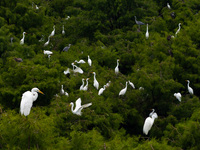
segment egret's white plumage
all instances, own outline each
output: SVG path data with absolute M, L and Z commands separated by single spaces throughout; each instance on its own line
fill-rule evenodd
M 179 27 L 175 34 L 176 37 L 179 32 L 181 28 L 181 23 L 178 24 Z
M 65 92 L 63 88 L 63 85 L 61 85 L 61 87 L 60 94 L 63 95 L 65 94 Z
M 75 65 L 72 65 L 76 68 L 72 71 L 74 71 L 74 73 L 78 73 L 83 74 L 83 70 L 79 67 Z
M 23 37 L 20 41 L 20 44 L 23 45 L 24 43 L 25 36 L 26 32 L 23 32 Z
M 171 9 L 170 5 L 168 4 L 170 3 L 167 3 L 167 7 L 170 9 Z
M 45 46 L 47 46 L 49 44 L 50 40 L 50 36 L 49 35 L 48 40 L 44 45 Z
M 101 87 L 98 93 L 98 95 L 101 95 L 104 91 L 106 87 L 106 85 L 104 85 L 102 89 Z
M 68 67 L 68 69 L 64 71 L 64 73 L 65 75 L 70 74 L 70 69 Z
M 115 68 L 115 74 L 118 74 L 119 72 L 119 61 L 121 60 L 117 59 L 117 66 Z
M 143 129 L 143 133 L 147 135 L 151 128 L 153 124 L 155 119 L 158 118 L 158 117 L 157 113 L 153 113 L 151 117 L 147 117 L 144 123 Z
M 155 109 L 152 109 L 152 111 L 149 115 L 149 117 L 152 117 L 153 113 L 154 115 Z
M 90 67 L 92 64 L 92 59 L 91 61 L 89 54 L 88 57 L 88 63 Z
M 134 84 L 130 81 L 128 81 L 132 88 L 135 89 L 135 88 Z
M 146 39 L 150 38 L 149 37 L 148 26 L 148 25 L 147 23 L 146 35 L 145 33 Z
M 23 115 L 28 116 L 30 113 L 30 111 L 34 101 L 37 99 L 38 95 L 37 91 L 38 92 L 42 94 L 45 94 L 42 92 L 37 88 L 33 88 L 31 91 L 27 91 L 24 93 L 23 93 L 20 106 L 20 111 L 21 115 Z
M 72 101 L 70 104 L 72 113 L 77 115 L 81 116 L 82 112 L 80 111 L 84 108 L 86 108 L 92 105 L 92 103 L 88 103 L 88 104 L 81 105 L 81 98 L 78 98 L 75 103 L 76 103 L 76 106 L 74 110 L 73 107 L 74 109 L 74 104 Z
M 85 61 L 81 59 L 82 60 L 77 61 L 76 59 L 75 62 L 80 64 L 87 63 Z
M 83 88 L 82 90 L 87 91 L 88 89 L 88 80 L 91 78 L 87 78 L 86 80 L 86 84 Z
M 181 103 L 181 96 L 182 98 L 181 94 L 182 93 L 174 93 L 174 95 Z
M 189 86 L 190 82 L 189 80 L 185 80 L 189 83 L 187 85 L 188 89 L 188 91 L 192 96 L 194 94 L 193 89 Z
M 54 53 L 48 50 L 43 50 L 44 54 L 49 55 L 53 54 Z
M 62 34 L 64 35 L 65 34 L 64 25 L 62 27 Z
M 127 90 L 127 86 L 128 82 L 126 82 L 126 87 L 119 92 L 119 96 L 122 95 L 124 95 L 125 94 Z
M 85 79 L 83 77 L 82 81 L 82 85 L 80 86 L 80 90 L 83 90 L 84 85 L 84 81 Z
M 55 35 L 55 24 L 53 27 L 53 30 L 49 36 L 51 37 Z
M 98 91 L 99 85 L 99 84 L 97 80 L 96 79 L 96 73 L 95 72 L 91 72 L 94 74 L 94 80 L 93 85 Z

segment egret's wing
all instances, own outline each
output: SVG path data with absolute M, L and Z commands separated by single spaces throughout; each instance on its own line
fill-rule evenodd
M 152 118 L 148 117 L 147 117 L 144 124 L 143 129 L 143 133 L 147 135 L 152 126 Z
M 76 112 L 81 106 L 81 98 L 78 98 L 75 103 L 76 103 L 76 108 L 75 106 L 74 112 Z
M 157 113 L 153 113 L 152 116 L 152 118 L 158 118 L 158 117 Z
M 65 76 L 66 74 L 70 74 L 70 69 L 68 67 L 68 69 L 64 71 Z
M 33 102 L 33 96 L 31 92 L 30 91 L 26 91 L 28 92 L 23 93 L 20 106 L 20 112 L 22 116 L 24 113 L 25 116 L 29 115 Z
M 86 108 L 92 105 L 92 103 L 90 103 L 82 105 L 83 108 Z

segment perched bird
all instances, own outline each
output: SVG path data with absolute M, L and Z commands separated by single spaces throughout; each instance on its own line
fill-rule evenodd
M 98 93 L 98 95 L 101 95 L 104 91 L 106 89 L 106 85 L 104 85 L 102 89 L 101 87 Z
M 119 72 L 119 63 L 120 59 L 117 59 L 117 66 L 115 68 L 115 74 L 118 74 Z
M 83 77 L 82 81 L 82 85 L 80 86 L 80 90 L 83 90 L 84 85 L 84 81 L 85 79 Z
M 99 84 L 97 80 L 96 79 L 96 73 L 95 72 L 91 72 L 94 74 L 94 80 L 93 85 L 98 91 L 99 85 Z
M 64 47 L 62 51 L 65 52 L 67 52 L 69 49 L 71 45 L 70 43 L 68 46 Z
M 75 62 L 80 64 L 87 63 L 85 61 L 81 59 L 82 60 L 77 61 L 76 59 Z
M 181 96 L 182 98 L 181 94 L 182 93 L 174 93 L 174 95 L 181 103 Z
M 181 23 L 178 24 L 179 27 L 175 34 L 176 38 L 177 36 L 177 35 L 179 32 L 181 28 Z
M 83 74 L 83 70 L 79 67 L 75 65 L 72 65 L 76 68 L 72 71 L 74 71 L 74 73 L 78 73 Z
M 33 104 L 34 100 L 35 102 L 38 96 L 38 95 L 37 91 L 38 92 L 42 94 L 45 94 L 42 92 L 37 88 L 33 88 L 31 91 L 27 91 L 24 93 L 23 93 L 20 106 L 20 111 L 21 115 L 29 116 L 28 115 L 30 114 L 31 108 Z
M 24 44 L 25 34 L 28 34 L 25 32 L 23 32 L 23 37 L 20 41 L 20 44 L 23 45 Z
M 88 63 L 90 67 L 92 64 L 92 59 L 91 61 L 89 54 L 88 57 Z
M 70 74 L 70 69 L 68 67 L 68 69 L 64 71 L 64 73 L 65 75 Z
M 139 24 L 139 27 L 140 29 L 140 25 L 144 25 L 146 24 L 140 21 L 137 21 L 136 18 L 136 16 L 133 17 L 135 17 L 135 21 L 138 26 Z
M 88 89 L 88 80 L 91 78 L 87 78 L 86 80 L 86 84 L 83 88 L 82 90 L 87 91 Z
M 22 58 L 15 58 L 13 59 L 17 62 L 23 62 Z
M 167 5 L 168 9 L 172 9 L 171 8 L 168 2 Z
M 122 95 L 124 95 L 125 94 L 127 90 L 127 86 L 128 82 L 126 82 L 126 87 L 119 92 L 119 96 Z
M 134 84 L 130 81 L 128 81 L 132 88 L 135 89 L 135 88 Z
M 146 39 L 150 38 L 149 37 L 148 26 L 148 25 L 147 23 L 146 35 L 145 33 Z
M 55 35 L 55 24 L 53 27 L 53 30 L 49 36 L 51 37 Z
M 150 117 L 147 117 L 144 123 L 143 129 L 143 133 L 147 135 L 151 128 L 153 124 L 155 119 L 159 117 L 158 116 L 157 113 L 153 113 Z
M 149 117 L 152 117 L 153 113 L 154 115 L 155 109 L 151 109 L 152 111 L 149 115 Z
M 65 34 L 64 25 L 62 27 L 62 34 L 64 35 Z
M 76 106 L 74 110 L 73 107 L 74 109 L 74 104 L 72 101 L 70 104 L 72 113 L 80 116 L 82 115 L 82 112 L 81 112 L 83 108 L 86 108 L 92 105 L 92 103 L 88 103 L 88 104 L 81 105 L 81 98 L 78 98 L 75 103 L 76 103 Z
M 188 89 L 188 91 L 192 96 L 194 94 L 193 89 L 189 86 L 190 82 L 189 80 L 185 80 L 189 83 L 187 85 Z
M 43 50 L 44 54 L 48 55 L 52 55 L 54 53 L 48 50 Z
M 65 92 L 63 88 L 63 85 L 61 85 L 61 87 L 60 94 L 63 95 L 64 95 Z
M 48 45 L 50 41 L 50 37 L 49 35 L 48 40 L 44 45 L 44 47 Z

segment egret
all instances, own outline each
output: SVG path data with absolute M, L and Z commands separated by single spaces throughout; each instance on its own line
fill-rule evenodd
M 89 54 L 88 57 L 88 63 L 90 67 L 92 64 L 92 59 L 91 61 Z
M 68 46 L 64 47 L 62 51 L 65 52 L 63 51 L 67 52 L 69 49 L 71 45 L 70 43 Z
M 182 93 L 174 93 L 174 95 L 181 103 L 181 96 L 182 98 L 181 94 Z
M 82 81 L 82 85 L 80 86 L 80 90 L 83 90 L 84 85 L 84 81 L 85 79 L 83 77 Z
M 74 73 L 78 73 L 77 72 L 81 74 L 83 74 L 83 70 L 79 67 L 75 65 L 74 64 L 75 69 L 74 70 L 73 69 Z
M 144 123 L 143 129 L 143 133 L 147 135 L 151 128 L 153 124 L 155 119 L 158 118 L 158 117 L 157 113 L 153 113 L 151 117 L 147 117 Z
M 49 35 L 48 40 L 44 45 L 45 46 L 47 46 L 49 44 L 50 40 L 50 36 Z
M 63 85 L 61 85 L 61 87 L 60 94 L 63 95 L 65 94 L 65 92 L 63 88 Z
M 70 74 L 70 69 L 68 67 L 68 69 L 64 71 L 64 73 L 65 75 Z
M 101 95 L 104 91 L 106 89 L 106 85 L 104 85 L 102 89 L 101 87 L 98 93 L 98 95 Z
M 88 89 L 88 80 L 91 78 L 87 78 L 86 80 L 86 84 L 83 88 L 82 90 L 87 91 Z
M 55 35 L 55 24 L 53 27 L 53 30 L 49 36 L 51 37 Z
M 185 80 L 189 83 L 187 84 L 188 88 L 188 91 L 192 96 L 193 94 L 194 93 L 192 88 L 189 86 L 190 82 L 189 80 Z
M 149 117 L 152 117 L 153 113 L 154 115 L 155 109 L 151 109 L 152 111 L 149 115 Z
M 62 27 L 62 34 L 64 35 L 65 34 L 64 25 Z
M 107 84 L 106 82 L 106 88 L 110 86 L 111 82 L 110 80 Z
M 23 37 L 20 41 L 20 44 L 23 45 L 24 44 L 25 34 L 28 34 L 25 32 L 23 32 Z
M 115 68 L 115 74 L 118 74 L 119 72 L 119 63 L 120 59 L 117 59 L 117 66 Z
M 146 39 L 150 38 L 149 37 L 148 26 L 148 25 L 147 23 L 146 35 L 145 33 Z
M 48 50 L 43 50 L 44 54 L 49 55 L 53 54 L 54 53 Z
M 68 92 L 65 92 L 64 95 L 69 96 Z
M 135 89 L 135 88 L 134 84 L 130 81 L 128 81 L 132 88 Z
M 167 3 L 167 7 L 170 9 L 171 9 L 170 5 L 168 4 L 170 3 Z
M 146 24 L 140 21 L 137 21 L 136 18 L 136 16 L 133 17 L 135 17 L 135 21 L 138 26 L 139 24 L 139 27 L 140 29 L 140 25 L 144 25 Z
M 181 28 L 181 23 L 178 24 L 179 27 L 175 34 L 176 37 L 179 32 Z
M 27 91 L 24 93 L 23 93 L 20 106 L 20 111 L 21 115 L 23 115 L 28 116 L 30 113 L 30 111 L 34 101 L 36 101 L 38 96 L 38 92 L 42 94 L 45 94 L 42 92 L 37 88 L 33 88 L 31 91 Z
M 126 87 L 119 92 L 119 96 L 122 95 L 124 95 L 125 94 L 127 90 L 127 86 L 128 82 L 126 80 Z
M 80 64 L 87 63 L 85 61 L 81 59 L 82 60 L 77 61 L 76 59 L 75 62 Z
M 72 113 L 77 115 L 81 116 L 82 112 L 80 111 L 84 108 L 86 108 L 92 105 L 92 103 L 88 103 L 88 104 L 81 105 L 81 98 L 78 98 L 75 103 L 76 103 L 76 106 L 74 110 L 73 107 L 74 109 L 74 104 L 72 101 L 70 104 Z
M 95 72 L 91 72 L 94 74 L 94 80 L 93 85 L 98 91 L 99 85 L 99 84 L 97 80 L 96 79 L 96 73 Z

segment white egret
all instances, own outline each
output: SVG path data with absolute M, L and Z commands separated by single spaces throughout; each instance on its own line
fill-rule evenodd
M 171 8 L 168 2 L 167 5 L 168 9 L 172 9 Z
M 23 115 L 28 116 L 30 113 L 30 111 L 34 101 L 36 101 L 37 97 L 38 97 L 38 93 L 36 92 L 42 93 L 40 94 L 45 94 L 42 92 L 37 88 L 33 88 L 31 91 L 27 91 L 24 93 L 23 93 L 20 106 L 20 111 L 21 115 Z
M 83 77 L 82 81 L 82 85 L 80 86 L 80 90 L 83 90 L 84 85 L 84 81 L 85 79 Z
M 179 27 L 175 34 L 175 38 L 179 32 L 181 28 L 181 23 L 178 24 Z
M 62 27 L 62 34 L 64 35 L 65 34 L 64 25 Z
M 148 25 L 147 23 L 146 35 L 145 33 L 146 39 L 150 38 L 149 37 L 148 26 Z
M 53 54 L 54 53 L 48 50 L 43 50 L 44 54 L 49 55 Z
M 65 75 L 70 74 L 70 69 L 68 67 L 68 69 L 64 71 L 64 73 Z
M 119 72 L 119 63 L 120 59 L 117 59 L 117 66 L 115 68 L 115 74 L 118 74 Z
M 25 32 L 23 32 L 23 37 L 20 41 L 20 44 L 23 45 L 24 44 L 25 34 L 28 34 Z
M 151 117 L 147 117 L 144 123 L 143 129 L 143 133 L 147 135 L 151 128 L 153 124 L 155 119 L 158 118 L 158 117 L 157 113 L 153 113 Z
M 106 85 L 104 85 L 102 89 L 101 87 L 98 93 L 98 95 L 101 95 L 104 91 L 106 89 Z
M 80 64 L 87 63 L 85 61 L 81 59 L 82 60 L 77 61 L 76 59 L 75 62 Z
M 45 46 L 47 46 L 49 44 L 50 40 L 50 36 L 49 35 L 48 40 L 44 45 Z
M 134 84 L 130 81 L 128 81 L 132 88 L 135 89 L 135 88 Z
M 126 87 L 119 92 L 119 96 L 122 95 L 124 95 L 125 94 L 127 90 L 127 86 L 128 82 L 126 80 Z
M 73 107 L 74 109 L 74 104 L 72 101 L 70 104 L 72 113 L 77 115 L 81 116 L 82 112 L 80 111 L 84 108 L 86 108 L 92 105 L 92 103 L 88 103 L 88 104 L 81 105 L 81 98 L 78 98 L 75 103 L 76 103 L 76 106 L 74 110 Z
M 63 95 L 65 94 L 65 92 L 63 88 L 63 85 L 61 85 L 61 87 L 60 94 Z
M 68 92 L 65 92 L 64 95 L 69 96 Z
M 83 88 L 82 90 L 87 91 L 88 89 L 88 80 L 91 78 L 87 78 L 86 80 L 86 84 Z
M 68 16 L 64 19 L 67 20 L 71 17 L 69 16 Z
M 49 36 L 51 37 L 55 35 L 55 24 L 53 27 L 53 30 Z
M 91 61 L 89 54 L 88 57 L 88 63 L 90 67 L 92 64 L 92 59 Z
M 94 80 L 93 85 L 98 91 L 99 85 L 99 84 L 97 80 L 96 79 L 96 73 L 95 72 L 91 72 L 94 74 Z
M 153 113 L 154 115 L 155 109 L 152 109 L 152 111 L 149 115 L 149 117 L 152 117 Z
M 181 94 L 182 93 L 174 93 L 174 95 L 181 103 L 181 96 L 182 98 Z
M 72 65 L 76 68 L 72 71 L 74 71 L 74 73 L 78 73 L 83 74 L 83 70 L 79 67 L 75 65 Z
M 194 94 L 193 89 L 189 86 L 190 82 L 189 80 L 185 80 L 189 83 L 187 85 L 188 89 L 188 91 L 192 96 Z

